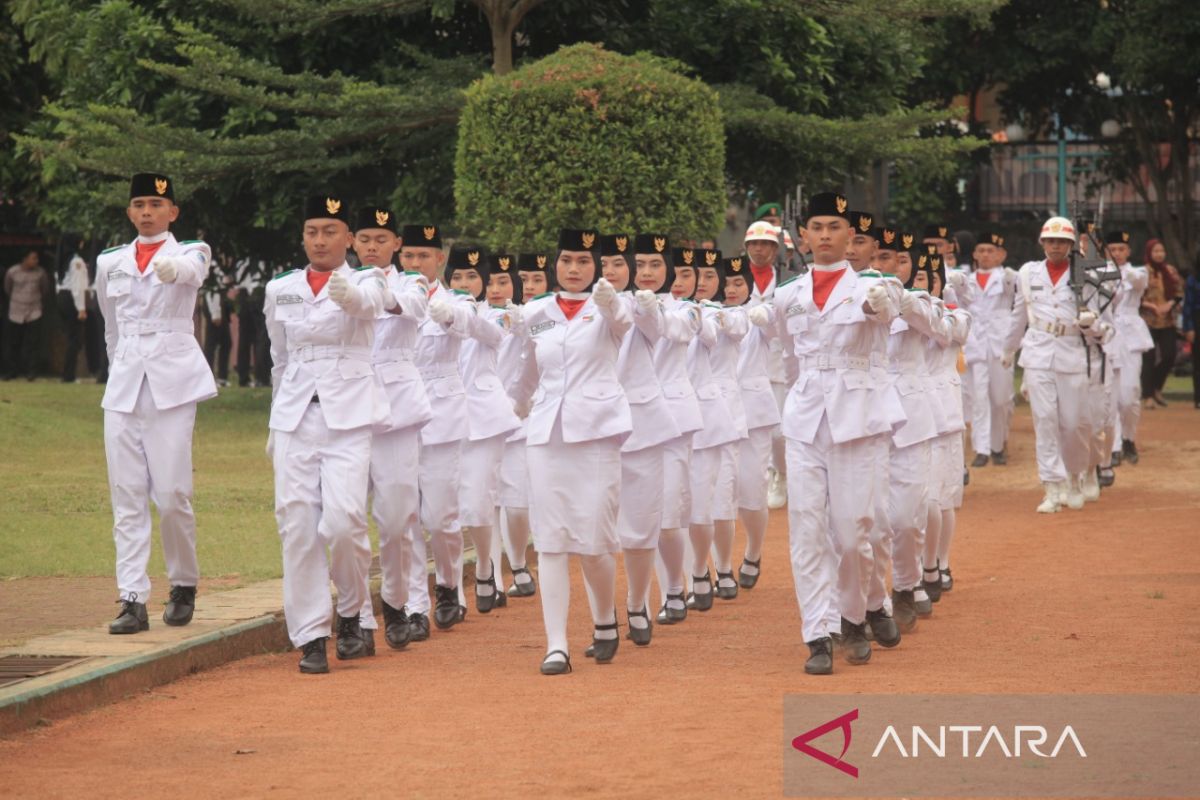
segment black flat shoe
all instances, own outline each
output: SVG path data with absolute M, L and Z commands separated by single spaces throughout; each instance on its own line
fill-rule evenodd
M 373 656 L 376 654 L 376 650 L 374 636 L 374 630 L 369 628 L 361 628 L 361 635 L 364 643 L 366 656 Z
M 302 657 L 299 663 L 299 672 L 307 674 L 325 674 L 329 672 L 329 667 L 326 652 L 327 637 L 320 637 L 302 645 Z
M 874 611 L 868 610 L 866 614 L 866 627 L 872 635 L 874 641 L 886 648 L 896 647 L 901 641 L 901 633 L 897 624 L 892 616 L 888 615 L 884 608 Z
M 940 587 L 942 592 L 950 592 L 953 588 L 954 582 L 951 572 L 949 568 L 940 569 Z
M 841 623 L 842 641 L 842 653 L 847 662 L 854 665 L 860 665 L 868 663 L 871 657 L 871 647 L 865 636 L 865 622 L 861 624 L 855 624 L 842 617 Z
M 499 606 L 499 599 L 501 595 L 496 586 L 495 576 L 482 580 L 476 578 L 476 589 L 475 598 L 477 611 L 482 614 L 486 614 L 495 608 Z M 479 594 L 479 588 L 483 586 L 491 587 L 491 593 L 488 595 Z
M 921 618 L 927 618 L 932 616 L 933 612 L 933 605 L 931 600 L 927 598 L 922 600 L 914 598 L 914 608 L 918 617 Z
M 646 609 L 644 608 L 639 611 L 628 611 L 628 615 L 630 622 L 627 633 L 627 638 L 631 640 L 636 646 L 646 646 L 650 644 L 652 636 L 652 630 L 653 624 L 649 619 Z M 639 617 L 645 620 L 646 624 L 646 628 L 641 628 L 635 627 L 632 623 L 632 617 Z
M 164 622 L 170 626 L 185 626 L 192 620 L 195 606 L 195 599 L 197 591 L 195 586 L 171 586 L 167 603 L 163 615 Z
M 697 593 L 693 591 L 688 597 L 696 611 L 705 612 L 711 609 L 713 604 L 713 587 L 710 573 L 706 571 L 705 575 L 699 577 L 693 576 L 693 584 L 702 583 L 708 585 L 709 591 L 705 593 Z
M 1131 464 L 1136 465 L 1139 461 L 1139 454 L 1136 444 L 1131 440 L 1123 440 L 1122 447 L 1123 459 Z
M 818 675 L 831 674 L 833 670 L 833 644 L 831 638 L 827 637 L 806 643 L 810 650 L 810 655 L 804 666 L 804 670 L 807 674 Z
M 385 625 L 385 640 L 390 648 L 398 650 L 405 648 L 411 640 L 413 634 L 411 622 L 403 607 L 397 609 L 381 600 Z
M 738 582 L 741 587 L 746 589 L 750 589 L 754 588 L 761 573 L 760 565 L 761 563 L 761 558 L 757 561 L 751 561 L 744 558 L 742 565 L 739 569 Z M 754 574 L 747 573 L 744 568 L 747 566 L 753 567 L 756 571 Z
M 128 599 L 118 601 L 121 605 L 121 609 L 118 615 L 109 625 L 109 633 L 115 635 L 134 634 L 149 629 L 148 616 L 145 604 L 137 601 L 137 593 L 132 593 Z
M 922 585 L 931 602 L 936 603 L 939 601 L 942 593 L 942 587 L 940 577 L 940 565 L 931 569 L 923 567 Z M 925 577 L 931 573 L 935 576 L 931 581 Z
M 1116 467 L 1120 466 L 1122 462 L 1123 454 L 1120 450 L 1114 450 L 1111 454 L 1111 466 Z
M 670 625 L 679 623 L 687 619 L 687 605 L 685 597 L 683 593 L 673 594 L 667 593 L 667 601 L 658 615 L 658 621 L 662 624 Z M 669 605 L 671 601 L 676 601 L 680 603 L 682 608 L 673 608 Z
M 901 633 L 908 633 L 915 629 L 917 625 L 918 614 L 913 590 L 899 591 L 893 590 L 892 594 L 893 606 L 893 620 Z
M 338 660 L 352 660 L 364 657 L 368 654 L 366 645 L 358 616 L 343 617 L 338 615 L 336 647 L 335 652 Z
M 572 670 L 570 659 L 568 654 L 561 650 L 555 650 L 548 653 L 541 664 L 540 669 L 541 674 L 546 675 L 557 675 L 570 673 Z M 563 660 L 550 660 L 550 657 L 557 654 L 563 656 Z
M 978 468 L 986 466 L 989 462 L 989 456 L 981 453 L 977 453 L 969 466 L 973 468 Z
M 462 620 L 458 598 L 457 587 L 447 587 L 435 584 L 435 596 L 434 623 L 440 629 L 449 629 Z
M 609 639 L 599 639 L 594 636 L 592 644 L 593 656 L 598 664 L 611 662 L 619 646 L 619 635 Z M 618 630 L 618 624 L 615 620 L 612 624 L 594 625 L 595 631 Z
M 507 595 L 514 597 L 528 597 L 536 595 L 536 584 L 528 568 L 514 568 L 512 571 L 514 581 L 512 586 L 507 591 Z M 516 580 L 517 574 L 523 574 L 530 577 L 530 581 L 524 582 Z
M 416 642 L 428 640 L 430 633 L 430 622 L 427 614 L 419 612 L 409 615 L 408 619 L 410 631 L 409 642 Z
M 1007 454 L 1006 450 L 998 452 L 993 451 L 991 454 L 991 460 L 994 465 L 1002 466 L 1007 464 Z
M 725 600 L 730 600 L 735 599 L 738 595 L 738 583 L 734 580 L 733 571 L 723 573 L 718 571 L 717 576 L 716 593 L 718 598 Z M 722 585 L 722 581 L 728 581 L 730 585 Z
M 1111 467 L 1097 467 L 1097 479 L 1098 483 L 1101 488 L 1110 488 L 1115 482 L 1115 473 Z

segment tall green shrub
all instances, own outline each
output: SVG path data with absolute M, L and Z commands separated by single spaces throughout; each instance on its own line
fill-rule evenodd
M 470 87 L 459 125 L 455 185 L 458 219 L 464 233 L 479 238 L 495 248 L 552 247 L 559 227 L 593 226 L 605 231 L 661 230 L 696 238 L 718 232 L 725 207 L 723 126 L 716 93 L 705 84 L 680 74 L 670 62 L 647 55 L 621 56 L 590 43 L 571 46 L 504 76 L 485 76 Z

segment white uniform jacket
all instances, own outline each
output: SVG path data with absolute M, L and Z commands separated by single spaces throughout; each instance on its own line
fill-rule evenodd
M 720 307 L 707 303 L 700 303 L 701 326 L 698 334 L 688 347 L 687 358 L 688 376 L 693 387 L 700 407 L 703 426 L 693 437 L 693 449 L 702 449 L 726 444 L 744 437 L 744 432 L 739 432 L 734 414 L 726 401 L 726 397 L 713 372 L 711 361 L 711 351 L 716 348 L 720 333 Z
M 767 367 L 769 382 L 774 383 L 787 384 L 787 379 L 783 358 L 784 344 L 778 337 L 769 337 L 767 341 L 768 353 Z M 752 271 L 746 277 L 750 284 L 751 295 L 745 307 L 748 309 L 758 304 L 773 305 L 773 297 L 778 285 L 778 271 L 774 272 L 765 290 L 760 292 L 755 282 Z M 762 427 L 756 424 L 749 427 Z M 778 416 L 778 407 L 775 412 Z
M 943 324 L 936 313 L 929 294 L 923 291 L 907 292 L 900 305 L 901 315 L 892 322 L 888 339 L 888 377 L 899 397 L 906 416 L 906 422 L 894 432 L 892 442 L 897 449 L 935 438 L 939 434 L 937 420 L 941 410 L 941 403 L 931 403 L 931 389 L 936 385 L 929 368 L 929 347 L 934 337 L 934 328 Z
M 473 336 L 462 343 L 459 359 L 460 368 L 467 399 L 467 424 L 469 441 L 479 441 L 519 430 L 521 422 L 513 409 L 513 404 L 498 373 L 498 355 L 510 327 L 510 316 L 506 309 L 489 306 L 485 303 L 476 303 L 476 314 L 484 324 L 478 328 L 478 336 Z
M 663 334 L 664 316 L 660 305 L 649 311 L 642 308 L 630 293 L 621 293 L 617 299 L 629 308 L 634 323 L 625 336 L 620 348 L 617 367 L 619 379 L 630 407 L 633 431 L 622 445 L 622 452 L 635 452 L 663 443 L 679 436 L 680 432 L 662 390 L 653 362 L 654 347 Z
M 937 419 L 938 434 L 943 434 L 965 430 L 964 408 L 962 400 L 961 377 L 958 371 L 958 360 L 963 346 L 968 339 L 972 321 L 969 312 L 959 308 L 950 308 L 938 298 L 930 298 L 939 323 L 933 328 L 934 336 L 932 342 L 936 355 L 931 362 L 931 376 L 933 380 L 934 390 L 941 412 Z
M 1020 364 L 1023 368 L 1052 370 L 1062 373 L 1082 373 L 1086 371 L 1087 359 L 1084 342 L 1076 322 L 1078 315 L 1076 296 L 1069 285 L 1069 273 L 1063 275 L 1057 285 L 1052 284 L 1045 260 L 1027 263 L 1020 268 L 1018 275 L 1018 290 L 1015 296 L 1005 351 L 1012 352 L 1021 347 Z M 1029 297 L 1028 304 L 1025 295 L 1027 289 Z
M 1002 359 L 1012 319 L 1012 309 L 1015 296 L 1019 291 L 1016 271 L 1006 267 L 999 267 L 988 271 L 989 277 L 986 287 L 981 289 L 976 278 L 979 272 L 969 275 L 966 287 L 970 290 L 957 292 L 958 304 L 970 312 L 971 318 L 970 334 L 964 348 L 964 355 L 967 363 L 994 361 Z
M 698 304 L 664 295 L 662 299 L 663 315 L 663 335 L 654 348 L 654 364 L 663 392 L 681 435 L 695 432 L 701 429 L 704 424 L 695 390 L 688 376 L 687 363 L 687 351 L 692 340 L 699 334 L 701 325 L 701 313 Z
M 451 304 L 453 316 L 449 324 L 444 325 L 427 317 L 419 326 L 415 362 L 424 383 L 429 400 L 434 409 L 433 418 L 421 429 L 421 443 L 425 445 L 443 444 L 465 440 L 468 436 L 466 417 L 468 413 L 465 390 L 460 370 L 459 358 L 462 341 L 476 335 L 487 336 L 494 331 L 483 329 L 490 324 L 480 318 L 476 311 L 475 301 L 465 292 L 446 289 L 439 281 L 429 293 L 429 301 L 439 300 Z
M 1119 268 L 1122 276 L 1120 289 L 1115 303 L 1114 316 L 1116 327 L 1116 339 L 1125 353 L 1138 354 L 1154 349 L 1154 343 L 1147 324 L 1140 314 L 1140 308 L 1143 296 L 1148 283 L 1148 272 L 1146 267 L 1127 264 Z
M 748 424 L 738 374 L 738 365 L 741 344 L 749 332 L 750 325 L 744 309 L 740 307 L 723 308 L 719 305 L 705 303 L 705 313 L 715 314 L 718 325 L 717 343 L 708 351 L 714 381 L 722 393 L 722 397 L 729 411 L 738 439 L 747 438 Z
M 392 267 L 386 273 L 387 285 L 398 302 L 400 314 L 384 311 L 376 319 L 372 360 L 376 378 L 386 396 L 389 407 L 388 417 L 381 430 L 399 430 L 413 426 L 422 426 L 432 418 L 431 408 L 423 382 L 415 364 L 415 351 L 419 327 L 425 321 L 427 314 L 428 282 L 419 272 L 411 271 L 405 272 Z
M 779 352 L 779 341 L 775 330 L 773 305 L 763 304 L 770 316 L 767 327 L 751 326 L 745 337 L 741 341 L 737 370 L 747 428 L 751 429 L 776 426 L 780 421 L 779 407 L 772 389 L 772 361 L 777 359 L 779 370 L 783 369 L 782 356 Z M 748 302 L 746 308 L 752 307 Z

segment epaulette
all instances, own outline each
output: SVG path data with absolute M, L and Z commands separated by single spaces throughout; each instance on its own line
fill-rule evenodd
M 292 269 L 281 273 L 271 278 L 272 281 L 286 276 L 298 271 L 297 269 Z
M 121 249 L 127 246 L 127 244 L 122 244 L 103 250 L 99 255 L 104 255 Z
M 186 244 L 204 244 L 203 240 L 185 240 L 184 241 L 180 241 L 177 243 L 183 245 Z
M 368 266 L 360 266 L 360 267 L 353 268 L 356 272 L 363 271 L 370 269 L 374 269 L 374 267 Z
M 777 288 L 781 288 L 797 280 L 801 276 L 797 275 L 790 278 L 777 285 Z
M 879 273 L 881 277 L 886 278 L 898 278 L 895 274 L 883 272 Z
M 458 289 L 450 289 L 451 293 L 464 296 L 471 297 L 470 293 L 464 290 Z
M 883 273 L 870 269 L 861 271 L 860 275 L 866 277 L 880 278 L 884 277 Z
M 531 300 L 536 300 L 548 297 L 554 296 L 554 292 L 546 292 L 535 296 Z
M 682 302 L 686 302 L 695 304 L 698 302 L 693 298 L 689 297 L 687 298 L 677 298 Z
M 421 272 L 414 270 L 404 270 L 404 275 L 414 276 L 418 276 L 423 277 L 423 274 Z

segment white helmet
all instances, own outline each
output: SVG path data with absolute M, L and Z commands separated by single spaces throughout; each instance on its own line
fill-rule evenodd
M 783 232 L 784 243 L 787 250 L 790 251 L 795 251 L 795 246 L 791 236 L 788 230 L 784 229 Z
M 1075 227 L 1069 219 L 1059 216 L 1055 216 L 1048 219 L 1042 228 L 1039 240 L 1050 238 L 1066 239 L 1076 243 L 1076 232 Z
M 779 235 L 779 229 L 770 223 L 764 220 L 760 220 L 751 224 L 747 230 L 744 239 L 744 244 L 753 241 L 769 241 L 774 243 L 778 243 Z

